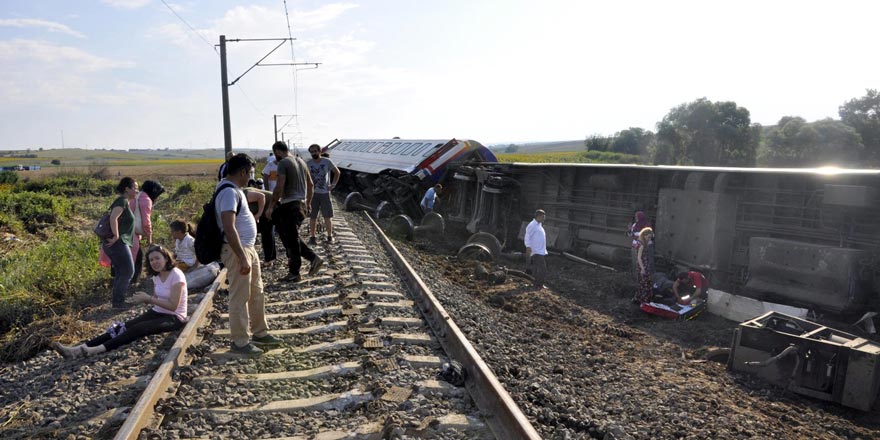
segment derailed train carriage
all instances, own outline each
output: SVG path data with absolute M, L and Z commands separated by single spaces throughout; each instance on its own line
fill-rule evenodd
M 879 170 L 824 169 L 729 168 L 600 164 L 499 164 L 487 149 L 473 141 L 425 141 L 396 139 L 336 141 L 328 147 L 349 188 L 363 192 L 370 200 L 391 202 L 398 211 L 419 218 L 418 197 L 436 181 L 445 186 L 440 206 L 447 226 L 494 234 L 506 249 L 521 249 L 522 230 L 537 207 L 547 211 L 548 247 L 596 261 L 621 265 L 628 264 L 631 239 L 626 236 L 634 211 L 643 210 L 651 218 L 656 230 L 655 251 L 659 261 L 667 267 L 694 268 L 708 275 L 714 287 L 746 296 L 835 313 L 858 312 L 878 301 L 880 241 Z

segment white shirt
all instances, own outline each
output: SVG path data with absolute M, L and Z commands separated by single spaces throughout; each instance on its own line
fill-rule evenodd
M 546 235 L 541 223 L 533 219 L 528 225 L 525 232 L 524 241 L 526 247 L 531 249 L 531 255 L 547 255 L 546 244 Z
M 273 155 L 267 161 L 267 162 L 262 171 L 262 173 L 264 180 L 265 189 L 269 191 L 274 191 L 277 181 L 277 172 L 278 168 L 277 163 Z
M 194 238 L 187 233 L 184 238 L 179 240 L 175 239 L 175 253 L 178 260 L 183 262 L 190 266 L 195 266 L 196 260 L 194 245 Z
M 223 231 L 222 217 L 222 213 L 227 211 L 238 212 L 235 218 L 235 228 L 238 233 L 240 242 L 243 247 L 254 246 L 257 233 L 257 226 L 254 218 L 245 201 L 246 199 L 242 191 L 233 182 L 233 187 L 228 187 L 222 190 L 217 196 L 216 200 L 215 213 L 218 226 Z M 232 183 L 224 178 L 216 187 L 218 188 L 226 182 Z M 224 232 L 224 242 L 229 242 Z

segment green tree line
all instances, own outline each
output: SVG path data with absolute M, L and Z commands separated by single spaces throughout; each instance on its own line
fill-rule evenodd
M 867 167 L 880 167 L 880 93 L 875 89 L 867 89 L 864 96 L 847 101 L 838 107 L 839 120 L 829 118 L 810 122 L 799 116 L 783 116 L 775 126 L 766 127 L 751 122 L 749 110 L 731 101 L 715 102 L 702 98 L 676 106 L 656 124 L 656 132 L 635 127 L 620 131 L 611 136 L 591 135 L 584 140 L 586 150 L 636 155 L 645 158 L 645 162 L 668 165 L 805 167 L 828 165 Z

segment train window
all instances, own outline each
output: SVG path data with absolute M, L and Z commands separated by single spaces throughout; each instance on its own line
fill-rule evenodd
M 400 155 L 407 155 L 413 151 L 414 149 L 418 149 L 421 144 L 417 143 L 413 143 L 411 146 L 401 151 Z
M 386 142 L 378 151 L 378 152 L 383 154 L 387 154 L 389 149 L 396 143 L 394 142 Z
M 404 149 L 413 144 L 411 143 L 403 143 L 396 145 L 394 148 L 389 151 L 389 154 L 397 154 Z
M 432 145 L 429 143 L 424 143 L 419 146 L 420 147 L 416 149 L 411 153 L 412 157 L 417 155 Z
M 428 156 L 434 152 L 434 150 L 440 150 L 438 149 L 442 148 L 443 144 L 437 144 L 432 148 L 428 149 L 423 155 L 423 157 L 427 157 Z
M 356 151 L 363 152 L 370 148 L 369 147 L 373 145 L 373 143 L 369 142 L 364 142 L 362 146 Z
M 376 153 L 381 148 L 383 144 L 381 142 L 377 142 L 368 150 L 367 151 L 367 152 L 372 153 Z

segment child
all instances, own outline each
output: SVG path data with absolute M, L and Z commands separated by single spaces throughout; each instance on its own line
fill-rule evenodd
M 191 224 L 182 220 L 175 220 L 170 225 L 171 234 L 175 241 L 175 251 L 177 263 L 176 267 L 185 272 L 196 266 L 198 263 L 196 259 L 194 245 L 194 229 Z

